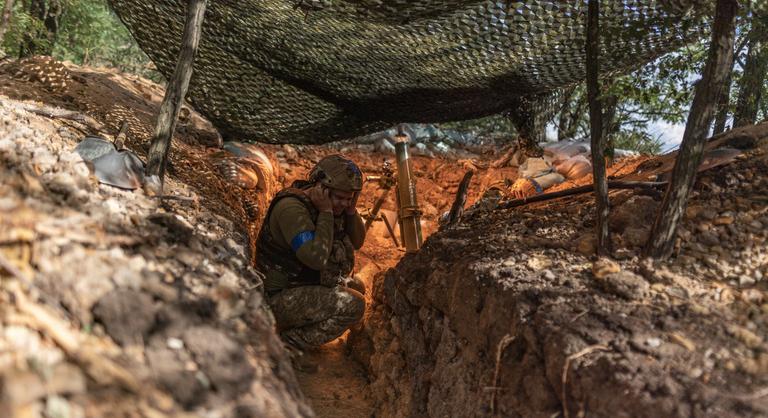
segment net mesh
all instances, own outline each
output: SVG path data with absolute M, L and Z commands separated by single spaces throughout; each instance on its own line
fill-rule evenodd
M 532 108 L 545 108 L 554 91 L 585 79 L 585 0 L 468 1 L 460 0 L 209 0 L 188 99 L 229 138 L 278 143 L 322 143 L 356 136 L 402 122 L 436 122 L 469 119 L 502 112 L 513 112 L 520 102 L 539 103 Z M 702 35 L 701 19 L 713 3 L 705 0 L 602 0 L 601 5 L 601 66 L 604 71 L 620 72 L 637 66 Z M 173 73 L 186 15 L 186 0 L 110 0 L 113 7 L 144 50 L 167 78 Z

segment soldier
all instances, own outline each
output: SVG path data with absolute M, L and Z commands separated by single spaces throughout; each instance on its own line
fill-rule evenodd
M 365 309 L 365 285 L 357 279 L 350 277 L 354 264 L 354 250 L 361 248 L 365 238 L 364 223 L 355 206 L 362 187 L 362 173 L 355 163 L 339 155 L 332 155 L 322 159 L 310 172 L 307 180 L 296 181 L 288 188 L 277 193 L 271 203 L 257 240 L 257 267 L 265 276 L 265 290 L 268 302 L 275 316 L 279 332 L 286 343 L 300 350 L 322 345 L 338 337 L 362 319 Z

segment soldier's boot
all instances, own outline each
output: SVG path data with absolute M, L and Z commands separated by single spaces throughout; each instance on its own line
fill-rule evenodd
M 361 278 L 356 275 L 354 275 L 347 280 L 346 285 L 347 287 L 355 290 L 363 295 L 367 294 L 366 293 L 366 288 L 365 284 Z

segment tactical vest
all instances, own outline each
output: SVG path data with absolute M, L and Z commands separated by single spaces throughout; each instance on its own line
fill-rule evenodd
M 256 268 L 265 274 L 274 270 L 278 271 L 287 278 L 286 287 L 292 287 L 321 284 L 321 274 L 332 275 L 346 275 L 350 273 L 354 264 L 354 254 L 345 231 L 343 219 L 334 218 L 333 235 L 334 249 L 338 243 L 343 247 L 345 242 L 348 249 L 344 262 L 338 265 L 331 260 L 327 263 L 327 268 L 322 272 L 309 268 L 301 262 L 291 248 L 284 248 L 278 245 L 271 230 L 269 220 L 275 205 L 283 198 L 290 197 L 298 199 L 307 210 L 313 223 L 317 222 L 319 212 L 300 187 L 307 186 L 306 182 L 296 181 L 292 186 L 277 193 L 269 207 L 257 240 Z

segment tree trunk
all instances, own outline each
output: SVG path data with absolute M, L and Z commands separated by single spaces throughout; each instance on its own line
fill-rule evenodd
M 207 0 L 189 0 L 186 20 L 180 53 L 173 75 L 168 85 L 159 113 L 148 156 L 147 172 L 148 184 L 151 190 L 158 194 L 162 194 L 164 176 L 172 138 L 179 112 L 188 88 L 192 73 L 192 65 L 198 48 Z
M 613 94 L 607 94 L 602 96 L 601 102 L 601 106 L 603 109 L 602 117 L 604 149 L 604 157 L 607 167 L 612 167 L 615 154 L 615 143 L 614 139 L 616 134 L 618 134 L 620 126 L 617 122 L 616 118 L 618 107 L 618 96 Z
M 755 123 L 768 69 L 768 37 L 766 33 L 768 26 L 761 20 L 768 19 L 755 16 L 753 20 L 753 26 L 748 36 L 749 40 L 747 56 L 739 89 L 739 95 L 734 116 L 734 127 L 742 126 Z
M 694 183 L 697 169 L 700 164 L 709 129 L 714 117 L 716 101 L 728 76 L 732 63 L 735 32 L 735 19 L 738 8 L 738 0 L 718 0 L 709 53 L 702 78 L 696 85 L 694 98 L 681 145 L 672 174 L 671 182 L 666 192 L 659 212 L 652 228 L 650 238 L 645 250 L 645 255 L 657 258 L 667 258 L 672 254 L 678 225 L 685 211 L 688 195 Z
M 8 28 L 13 9 L 14 0 L 5 0 L 4 9 L 3 7 L 2 17 L 0 21 L 0 42 L 2 42 L 4 35 Z
M 713 129 L 713 135 L 719 134 L 725 131 L 726 125 L 730 111 L 731 92 L 733 81 L 733 73 L 736 62 L 742 51 L 747 45 L 749 38 L 748 34 L 744 34 L 735 49 L 734 48 L 731 66 L 727 79 L 723 87 L 722 93 L 718 100 L 717 109 L 717 113 Z
M 54 45 L 58 39 L 60 18 L 63 12 L 63 7 L 60 0 L 48 0 L 43 21 L 45 27 L 47 31 L 46 35 L 49 45 L 51 53 Z
M 609 205 L 605 160 L 605 139 L 602 122 L 602 117 L 600 84 L 598 80 L 599 72 L 599 0 L 589 0 L 588 8 L 586 52 L 587 64 L 587 86 L 590 116 L 591 149 L 593 168 L 594 186 L 596 202 L 597 220 L 596 232 L 597 236 L 597 255 L 606 255 L 610 253 L 611 247 L 608 225 Z
M 732 81 L 733 65 L 731 65 L 731 69 L 725 82 L 717 103 L 717 113 L 714 124 L 713 135 L 719 134 L 725 131 L 725 126 L 728 118 L 730 99 L 730 93 Z

